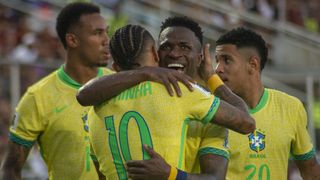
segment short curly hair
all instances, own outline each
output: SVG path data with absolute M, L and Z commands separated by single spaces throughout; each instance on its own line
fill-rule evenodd
M 56 28 L 57 33 L 65 49 L 67 46 L 65 37 L 70 28 L 78 23 L 81 16 L 85 14 L 101 13 L 100 12 L 100 8 L 92 3 L 76 2 L 75 3 L 71 3 L 64 7 L 60 12 L 57 17 Z
M 173 16 L 175 17 L 170 17 L 166 19 L 165 20 L 162 24 L 160 28 L 159 38 L 163 30 L 167 28 L 168 27 L 176 27 L 174 26 L 184 27 L 192 31 L 195 35 L 201 44 L 202 46 L 203 40 L 203 33 L 202 29 L 198 23 L 197 23 L 193 20 L 186 16 L 181 16 L 183 17 L 177 16 Z
M 217 45 L 231 44 L 236 45 L 237 48 L 248 47 L 254 48 L 257 50 L 260 57 L 260 70 L 262 71 L 265 65 L 268 58 L 268 49 L 266 43 L 262 37 L 258 34 L 252 30 L 241 27 L 232 30 L 223 35 L 216 41 L 216 45 L 219 46 Z

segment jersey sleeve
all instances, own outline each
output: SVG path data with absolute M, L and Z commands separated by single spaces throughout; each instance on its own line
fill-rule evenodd
M 37 102 L 33 93 L 31 93 L 28 91 L 23 97 L 19 103 L 16 109 L 16 111 L 10 130 L 9 139 L 14 142 L 20 145 L 22 145 L 28 148 L 32 147 L 34 143 L 38 138 L 38 137 L 44 129 L 44 126 L 42 120 L 40 116 L 39 109 L 37 106 Z
M 228 142 L 228 131 L 226 128 L 213 124 L 207 124 L 203 127 L 204 129 L 203 134 L 198 153 L 200 157 L 201 156 L 207 154 L 213 154 L 221 156 L 227 159 L 229 159 Z
M 293 121 L 296 123 L 294 127 L 295 127 L 296 133 L 295 131 L 295 135 L 291 148 L 292 146 L 291 152 L 294 160 L 306 160 L 310 159 L 315 156 L 315 150 L 313 149 L 313 145 L 310 137 L 307 130 L 307 117 L 306 112 L 301 102 L 300 101 L 298 107 L 296 111 L 297 114 L 295 115 L 296 121 Z
M 220 104 L 220 99 L 212 94 L 201 87 L 197 85 L 194 85 L 194 91 L 192 92 L 188 92 L 190 91 L 185 88 L 181 88 L 182 90 L 182 107 L 187 111 L 186 113 L 190 115 L 189 119 L 192 120 L 196 120 L 200 121 L 205 124 L 211 121 L 217 110 Z M 183 86 L 182 84 L 180 87 Z

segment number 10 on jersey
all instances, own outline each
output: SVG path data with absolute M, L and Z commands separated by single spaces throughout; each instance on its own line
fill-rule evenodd
M 125 161 L 132 160 L 130 151 L 129 147 L 128 132 L 128 125 L 130 120 L 135 120 L 138 126 L 140 136 L 141 144 L 141 148 L 144 160 L 146 159 L 150 159 L 149 155 L 145 151 L 142 146 L 145 144 L 152 148 L 153 147 L 151 135 L 147 124 L 143 117 L 139 113 L 135 111 L 127 111 L 122 117 L 119 124 L 118 134 L 119 140 L 119 144 L 114 123 L 114 116 L 105 117 L 105 122 L 106 130 L 109 132 L 108 137 L 110 150 L 112 154 L 114 163 L 119 177 L 119 179 L 127 179 L 126 171 L 124 165 L 122 158 L 122 156 Z

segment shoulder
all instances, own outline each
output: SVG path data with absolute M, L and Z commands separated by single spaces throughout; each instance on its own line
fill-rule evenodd
M 56 71 L 55 71 L 50 74 L 44 77 L 34 84 L 29 87 L 27 91 L 27 93 L 31 93 L 32 94 L 45 91 L 50 90 L 50 89 L 52 85 L 55 81 L 57 79 L 57 75 Z
M 290 106 L 290 107 L 297 106 L 301 106 L 302 104 L 302 103 L 298 98 L 281 91 L 273 89 L 267 89 L 269 96 L 271 101 L 275 101 L 277 103 Z

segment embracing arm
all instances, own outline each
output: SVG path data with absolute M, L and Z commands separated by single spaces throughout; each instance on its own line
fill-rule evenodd
M 128 174 L 131 179 L 146 179 L 144 180 L 153 179 L 160 179 L 167 180 L 169 177 L 172 169 L 170 165 L 156 152 L 152 149 L 144 145 L 144 149 L 147 151 L 151 158 L 150 160 L 135 160 L 126 162 Z M 188 180 L 220 180 L 225 179 L 226 172 L 228 161 L 227 159 L 221 156 L 211 154 L 207 154 L 200 157 L 201 174 L 193 174 L 187 173 L 186 175 Z
M 172 96 L 174 95 L 171 85 L 173 86 L 178 96 L 181 96 L 181 91 L 179 87 L 178 82 L 179 81 L 186 85 L 191 92 L 193 88 L 190 82 L 194 81 L 188 76 L 178 72 L 179 71 L 158 67 L 144 67 L 133 70 L 124 71 L 110 75 L 94 79 L 90 81 L 81 88 L 80 89 L 76 97 L 79 103 L 84 106 L 97 105 L 119 94 L 123 91 L 144 81 L 153 81 L 161 83 L 165 86 L 169 94 Z
M 222 100 L 221 99 L 220 105 L 217 110 L 211 122 L 225 127 L 234 131 L 238 132 L 242 134 L 247 134 L 254 131 L 255 129 L 255 120 L 246 112 L 242 111 L 226 102 Z
M 206 154 L 201 156 L 200 157 L 200 162 L 201 174 L 188 174 L 188 180 L 204 179 L 217 180 L 224 180 L 225 178 L 227 169 L 228 161 L 226 158 L 218 155 L 212 154 Z
M 295 162 L 297 165 L 300 171 L 300 173 L 303 179 L 306 180 L 319 180 L 320 178 L 320 166 L 316 159 L 315 155 L 314 157 L 308 160 L 296 160 Z
M 27 148 L 23 146 L 10 141 L 9 142 L 8 147 L 8 151 L 3 161 L 0 172 L 0 179 L 4 179 L 17 180 L 21 179 L 21 172 L 23 165 L 24 165 L 30 150 L 30 148 Z

